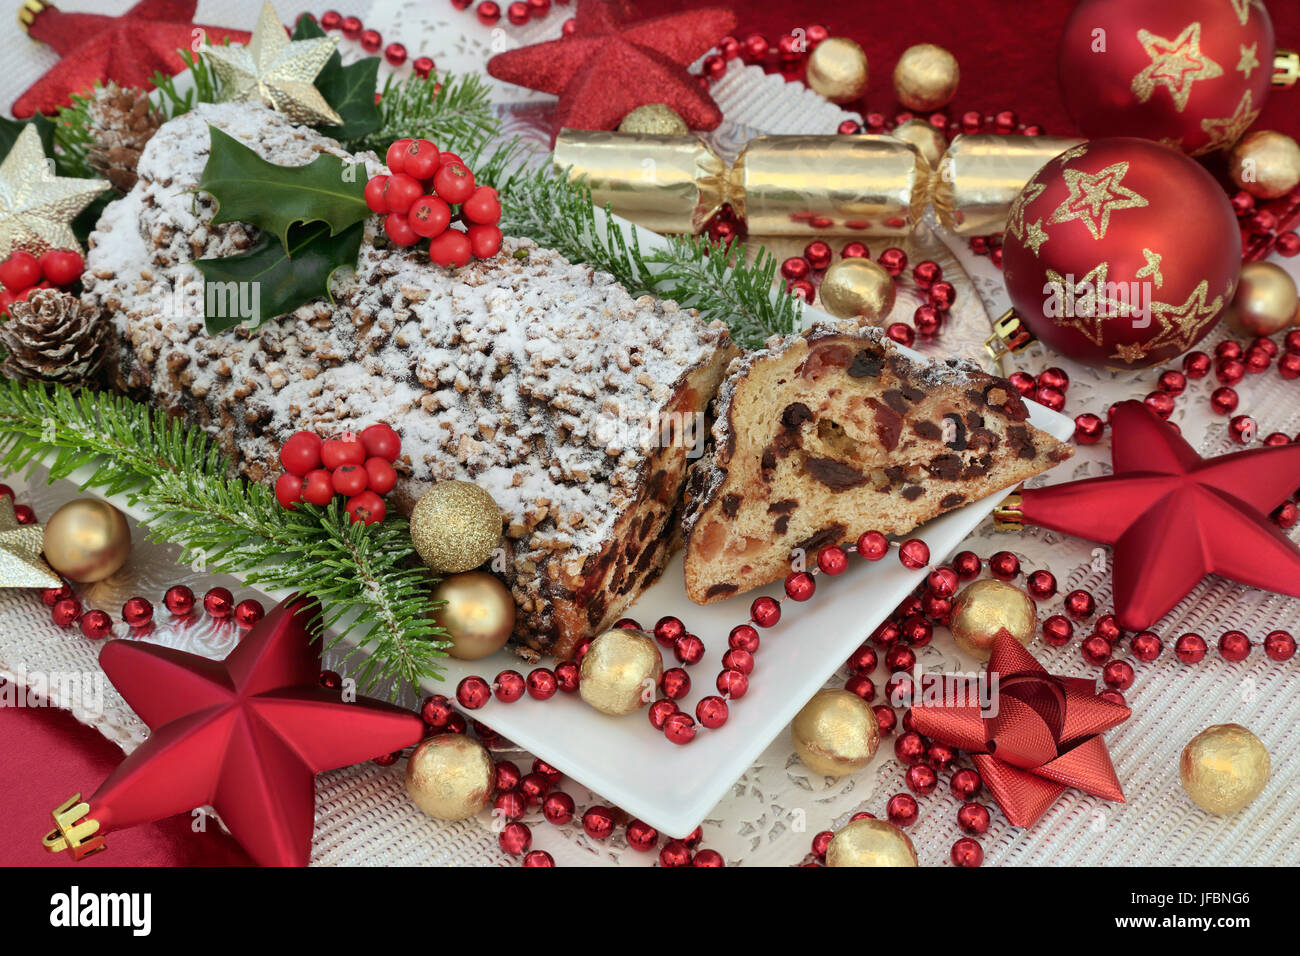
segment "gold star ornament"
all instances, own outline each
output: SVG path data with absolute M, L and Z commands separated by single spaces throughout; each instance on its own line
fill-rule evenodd
M 1193 22 L 1187 26 L 1177 38 L 1170 40 L 1140 29 L 1136 35 L 1152 62 L 1134 77 L 1131 84 L 1131 90 L 1143 104 L 1150 99 L 1158 86 L 1164 86 L 1169 92 L 1177 111 L 1182 112 L 1186 106 L 1195 82 L 1203 79 L 1207 80 L 1223 75 L 1222 67 L 1200 51 L 1201 23 Z
M 0 166 L 0 259 L 6 258 L 17 248 L 38 255 L 50 249 L 81 250 L 70 225 L 71 221 L 96 197 L 110 187 L 106 181 L 55 176 L 45 154 L 36 128 L 29 124 L 24 128 Z
M 279 17 L 269 2 L 262 9 L 256 29 L 247 45 L 207 45 L 205 54 L 222 83 L 224 101 L 245 102 L 260 102 L 283 114 L 293 122 L 310 125 L 340 125 L 344 121 L 329 105 L 314 85 L 315 78 L 335 51 L 337 38 L 325 37 L 294 41 L 290 40 Z
M 1048 221 L 1049 225 L 1077 220 L 1083 222 L 1095 240 L 1105 239 L 1112 213 L 1120 210 L 1145 207 L 1150 204 L 1144 197 L 1121 184 L 1129 168 L 1129 162 L 1119 162 L 1094 173 L 1088 173 L 1075 169 L 1063 169 L 1063 176 L 1069 191 L 1069 197 L 1055 210 Z
M 40 524 L 22 525 L 17 520 L 12 498 L 5 496 L 0 498 L 0 588 L 58 588 L 64 583 L 42 558 L 44 530 Z

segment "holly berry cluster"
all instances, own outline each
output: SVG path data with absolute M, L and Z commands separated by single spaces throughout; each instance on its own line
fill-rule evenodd
M 38 257 L 27 251 L 15 250 L 0 265 L 0 282 L 4 288 L 0 290 L 0 313 L 7 314 L 10 307 L 15 301 L 25 300 L 29 293 L 38 289 L 57 287 L 62 288 L 69 287 L 79 280 L 84 268 L 84 260 L 80 253 L 74 250 L 58 250 L 50 249 Z
M 441 151 L 428 139 L 399 139 L 390 146 L 385 157 L 391 174 L 372 177 L 365 188 L 366 203 L 372 211 L 385 215 L 384 232 L 394 244 L 408 248 L 427 239 L 429 259 L 442 267 L 462 267 L 473 257 L 486 260 L 499 252 L 503 236 L 497 225 L 502 214 L 496 189 L 476 184 L 474 174 L 457 154 Z
M 382 521 L 386 515 L 386 507 L 382 497 L 395 486 L 397 475 L 393 465 L 401 452 L 401 439 L 388 424 L 375 424 L 358 433 L 348 432 L 337 438 L 323 439 L 313 431 L 298 431 L 281 446 L 280 459 L 285 471 L 276 482 L 275 495 L 284 508 L 294 509 L 299 501 L 324 507 L 338 494 L 346 498 L 345 509 L 353 522 L 363 521 L 367 525 Z

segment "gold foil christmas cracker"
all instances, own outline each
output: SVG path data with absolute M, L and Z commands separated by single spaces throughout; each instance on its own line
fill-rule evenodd
M 697 233 L 722 205 L 729 202 L 754 235 L 826 235 L 901 236 L 909 234 L 930 203 L 944 226 L 964 236 L 1001 231 L 1011 204 L 1027 180 L 1052 157 L 1081 141 L 1076 139 L 982 134 L 957 136 L 934 169 L 912 145 L 889 135 L 770 136 L 753 139 L 730 168 L 695 136 L 631 134 L 612 132 L 564 130 L 557 139 L 553 161 L 587 180 L 597 205 L 609 204 L 616 214 L 658 232 Z

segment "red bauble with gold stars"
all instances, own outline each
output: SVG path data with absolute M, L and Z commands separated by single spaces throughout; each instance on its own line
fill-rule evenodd
M 1074 146 L 1053 159 L 1029 180 L 1010 210 L 1003 248 L 1004 277 L 1015 311 L 1029 331 L 1050 348 L 1083 363 L 1112 368 L 1142 368 L 1164 362 L 1190 349 L 1213 328 L 1232 298 L 1241 260 L 1241 239 L 1235 216 L 1223 190 L 1199 164 L 1180 153 L 1148 140 L 1124 137 L 1096 140 Z
M 1251 0 L 1084 0 L 1076 6 L 1063 32 L 1059 56 L 1059 73 L 1063 104 L 1086 136 L 1142 136 L 1195 155 L 1230 148 L 1256 118 L 1271 84 L 1275 46 L 1273 26 L 1262 2 Z

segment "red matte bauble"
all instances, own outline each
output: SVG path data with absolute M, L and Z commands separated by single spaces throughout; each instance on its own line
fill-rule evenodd
M 123 87 L 151 89 L 155 72 L 169 77 L 186 69 L 180 51 L 189 51 L 196 35 L 204 35 L 210 43 L 248 43 L 248 32 L 193 24 L 198 0 L 141 0 L 120 16 L 64 11 L 48 3 L 35 14 L 26 30 L 32 39 L 49 45 L 61 59 L 15 101 L 12 107 L 13 115 L 23 119 L 37 112 L 51 114 L 70 103 L 70 97 L 111 79 Z
M 1140 402 L 1124 401 L 1112 406 L 1112 475 L 1024 490 L 1020 511 L 1024 522 L 1083 537 L 1113 547 L 1113 587 L 1116 619 L 1121 629 L 1145 631 L 1176 605 L 1205 575 L 1213 573 L 1240 583 L 1300 597 L 1300 550 L 1267 516 L 1300 485 L 1300 445 L 1261 446 L 1204 460 L 1184 439 Z
M 730 10 L 715 7 L 668 14 L 646 20 L 625 23 L 616 13 L 620 5 L 602 0 L 582 0 L 577 9 L 573 33 L 557 39 L 502 52 L 489 59 L 486 70 L 495 78 L 559 96 L 553 129 L 614 129 L 634 108 L 651 103 L 663 103 L 680 115 L 691 129 L 712 130 L 720 124 L 723 115 L 707 90 L 687 68 L 736 26 L 736 15 Z
M 1022 322 L 1045 346 L 1083 363 L 1110 368 L 1142 368 L 1164 362 L 1187 351 L 1212 330 L 1233 297 L 1242 254 L 1240 230 L 1224 191 L 1198 163 L 1173 150 L 1144 139 L 1112 138 L 1076 145 L 1047 163 L 1028 182 L 1011 208 L 1004 243 L 1004 275 L 1011 301 Z
M 1086 136 L 1139 136 L 1165 143 L 1193 155 L 1231 147 L 1258 115 L 1270 87 L 1275 47 L 1273 26 L 1263 3 L 1240 0 L 1084 0 L 1075 7 L 1062 34 L 1058 63 L 1063 104 Z
M 424 727 L 419 715 L 367 697 L 344 701 L 339 690 L 319 686 L 321 640 L 311 637 L 311 625 L 321 612 L 315 603 L 295 596 L 280 604 L 255 625 L 223 661 L 136 640 L 113 640 L 104 646 L 98 662 L 118 692 L 151 729 L 147 740 L 126 757 L 90 797 L 87 817 L 100 822 L 96 840 L 104 834 L 212 804 L 224 824 L 257 863 L 270 866 L 307 865 L 315 817 L 315 774 L 388 754 L 421 741 Z

